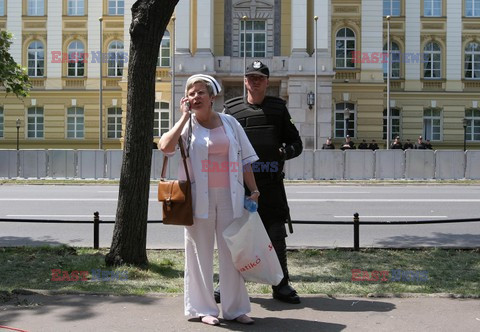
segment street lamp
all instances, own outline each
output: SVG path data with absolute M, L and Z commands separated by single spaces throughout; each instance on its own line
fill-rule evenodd
M 169 128 L 173 127 L 175 123 L 175 98 L 176 100 L 175 93 L 175 82 L 176 78 L 175 73 L 176 68 L 174 67 L 176 66 L 175 61 L 176 46 L 175 42 L 176 36 L 176 25 L 175 20 L 176 22 L 176 18 L 174 15 L 172 18 L 172 28 L 171 47 L 172 61 L 171 66 L 172 70 L 171 89 L 171 122 Z
M 349 125 L 349 121 L 351 112 L 350 111 L 348 107 L 344 109 L 344 113 L 345 127 L 345 137 L 349 135 L 348 133 Z
M 389 149 L 390 145 L 390 135 L 391 137 L 390 128 L 390 67 L 391 63 L 390 54 L 390 20 L 391 16 L 389 14 L 387 17 L 386 15 L 387 25 L 387 130 L 386 145 L 386 149 Z
M 21 120 L 17 118 L 16 123 L 17 134 L 16 145 L 16 149 L 19 150 L 19 132 L 21 124 Z
M 318 135 L 317 128 L 317 115 L 318 111 L 317 102 L 317 94 L 318 90 L 317 86 L 318 66 L 318 46 L 317 44 L 318 38 L 317 39 L 318 34 L 318 16 L 314 16 L 315 25 L 314 36 L 315 59 L 314 78 L 314 90 L 315 88 L 314 99 L 315 110 L 314 115 L 314 151 L 316 151 L 317 147 L 317 140 Z
M 463 150 L 466 151 L 466 130 L 468 122 L 468 121 L 465 117 L 462 121 L 463 123 L 463 127 L 464 131 L 463 134 L 464 138 L 463 140 L 464 146 Z
M 307 103 L 310 110 L 312 110 L 313 105 L 315 105 L 315 95 L 311 90 L 308 94 L 307 92 Z
M 100 74 L 99 95 L 99 149 L 102 150 L 103 148 L 103 17 L 99 17 L 100 31 Z
M 244 53 L 243 62 L 243 76 L 245 79 L 246 75 L 246 55 L 247 51 L 246 46 L 246 28 L 247 16 L 243 16 L 242 18 L 243 22 L 243 29 L 244 27 L 243 36 L 244 37 L 243 44 L 243 49 Z M 244 83 L 243 85 L 243 97 L 247 96 L 246 95 L 246 87 Z M 252 55 L 253 53 L 253 42 L 252 44 Z

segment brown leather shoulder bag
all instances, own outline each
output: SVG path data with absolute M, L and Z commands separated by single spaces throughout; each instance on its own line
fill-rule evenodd
M 184 226 L 189 226 L 193 225 L 193 213 L 191 189 L 191 184 L 182 139 L 180 136 L 179 141 L 179 145 L 182 157 L 186 175 L 186 180 L 169 180 L 165 179 L 166 169 L 167 169 L 168 157 L 164 156 L 160 182 L 158 185 L 158 200 L 162 202 L 163 218 L 162 220 L 163 224 L 179 225 Z

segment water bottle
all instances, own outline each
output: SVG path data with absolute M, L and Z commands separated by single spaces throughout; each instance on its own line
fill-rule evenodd
M 249 212 L 253 212 L 252 213 L 257 211 L 257 203 L 255 201 L 250 199 L 246 196 L 245 195 L 244 202 L 244 208 L 248 210 Z

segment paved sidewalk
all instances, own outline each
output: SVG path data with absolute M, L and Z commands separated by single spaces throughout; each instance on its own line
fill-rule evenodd
M 252 309 L 251 315 L 255 320 L 255 324 L 248 326 L 222 319 L 220 327 L 211 327 L 194 320 L 188 321 L 183 315 L 183 295 L 122 296 L 80 295 L 20 295 L 0 304 L 0 325 L 28 331 L 213 331 L 221 328 L 234 331 L 370 331 L 480 331 L 480 299 L 456 299 L 436 297 L 396 298 L 363 298 L 347 297 L 331 298 L 324 296 L 303 296 L 301 305 L 285 304 L 265 296 L 251 295 Z M 0 328 L 1 332 L 10 330 Z

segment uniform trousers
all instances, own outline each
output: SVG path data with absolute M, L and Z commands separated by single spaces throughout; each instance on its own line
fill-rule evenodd
M 223 231 L 234 221 L 230 190 L 229 188 L 209 188 L 209 206 L 208 219 L 194 219 L 194 225 L 185 227 L 185 254 L 184 303 L 186 316 L 199 317 L 208 315 L 218 317 L 220 312 L 213 295 L 213 259 L 215 236 L 217 241 L 219 261 L 219 272 L 221 279 L 220 289 L 222 296 L 221 306 L 223 319 L 232 320 L 243 314 L 251 312 L 250 302 L 244 279 L 234 267 L 230 251 L 222 235 Z

